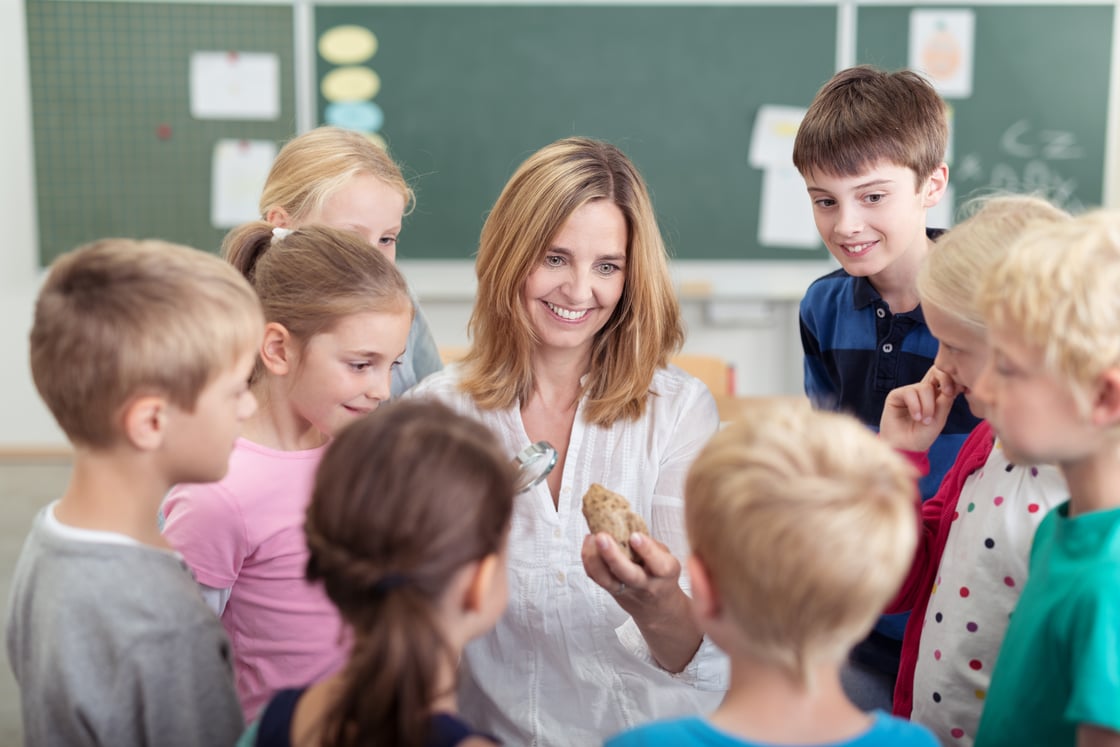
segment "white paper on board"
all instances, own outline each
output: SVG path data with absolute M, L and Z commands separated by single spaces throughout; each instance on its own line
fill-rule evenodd
M 948 98 L 967 98 L 972 95 L 973 81 L 974 37 L 975 14 L 970 10 L 913 10 L 910 15 L 909 67 L 923 73 L 930 81 L 941 96 Z
M 266 53 L 200 51 L 192 53 L 190 63 L 190 99 L 191 115 L 198 119 L 276 120 L 280 113 L 279 76 L 279 61 L 277 55 Z
M 804 108 L 770 105 L 761 106 L 755 119 L 751 140 L 749 155 L 749 162 L 752 167 L 759 169 L 767 169 L 771 167 L 792 167 L 793 146 L 798 128 L 806 112 Z
M 816 249 L 822 244 L 814 222 L 811 202 L 802 175 L 791 165 L 764 169 L 763 173 L 758 241 L 763 246 L 797 249 Z
M 214 149 L 212 161 L 211 222 L 215 228 L 228 229 L 249 221 L 260 219 L 258 204 L 267 176 L 277 152 L 276 143 L 272 141 L 225 139 L 218 141 Z

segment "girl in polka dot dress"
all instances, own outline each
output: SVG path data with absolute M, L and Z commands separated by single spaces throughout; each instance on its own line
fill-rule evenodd
M 1064 481 L 1055 466 L 1015 465 L 1006 458 L 988 422 L 981 422 L 969 436 L 936 495 L 922 505 L 922 530 L 913 567 L 889 612 L 912 610 L 904 636 L 900 670 L 894 695 L 894 713 L 930 727 L 945 745 L 972 745 L 993 667 L 1009 619 L 1027 575 L 1029 551 L 1035 529 L 1048 510 L 1069 498 Z M 928 471 L 925 453 L 941 429 L 957 394 L 964 394 L 975 416 L 984 416 L 970 389 L 987 360 L 986 327 L 971 298 L 982 277 L 1030 225 L 1069 219 L 1068 215 L 1041 199 L 1023 196 L 989 197 L 977 212 L 939 240 L 918 275 L 918 288 L 926 321 L 940 344 L 934 365 L 922 382 L 894 390 L 887 398 L 881 424 L 881 437 Z

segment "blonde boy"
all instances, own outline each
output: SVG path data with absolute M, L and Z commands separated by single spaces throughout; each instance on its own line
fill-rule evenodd
M 806 393 L 816 407 L 852 413 L 870 428 L 878 428 L 887 394 L 893 389 L 920 381 L 937 356 L 938 343 L 927 326 L 919 302 L 915 279 L 923 260 L 941 230 L 926 228 L 927 212 L 945 196 L 949 171 L 944 161 L 948 136 L 947 106 L 930 84 L 918 74 L 907 70 L 888 72 L 864 65 L 838 72 L 816 95 L 796 135 L 793 159 L 805 181 L 819 234 L 840 268 L 810 284 L 799 307 Z M 870 637 L 855 648 L 844 682 L 861 707 L 890 710 L 906 617 L 898 615 L 882 619 Z M 967 436 L 978 423 L 962 397 L 957 399 L 939 436 L 929 450 L 930 471 L 919 483 L 923 500 L 933 496 Z
M 714 436 L 692 464 L 685 487 L 686 526 L 693 554 L 689 559 L 693 611 L 703 632 L 731 657 L 731 686 L 721 706 L 706 719 L 696 717 L 649 725 L 609 741 L 610 747 L 657 745 L 854 744 L 935 746 L 935 740 L 924 728 L 884 714 L 865 715 L 843 695 L 838 672 L 850 646 L 865 634 L 908 570 L 917 538 L 912 468 L 851 416 L 812 410 L 806 403 L 778 399 L 760 406 L 750 419 L 734 423 Z
M 978 289 L 978 305 L 988 324 L 992 354 L 974 389 L 1011 460 L 1023 463 L 1055 463 L 1068 483 L 1070 500 L 1051 511 L 1039 525 L 1031 550 L 1029 576 L 1010 622 L 993 675 L 975 744 L 979 746 L 1039 744 L 1049 747 L 1096 747 L 1120 745 L 1120 291 L 1120 213 L 1100 211 L 1041 228 L 1025 236 Z
M 65 494 L 37 515 L 15 570 L 6 629 L 7 653 L 20 687 L 25 743 L 48 745 L 232 745 L 242 728 L 225 635 L 178 556 L 164 542 L 155 523 L 160 500 L 174 482 L 209 482 L 223 477 L 241 422 L 256 409 L 247 384 L 264 323 L 255 293 L 237 271 L 213 255 L 161 242 L 111 239 L 84 246 L 60 257 L 52 266 L 38 297 L 30 340 L 31 371 L 39 393 L 74 446 L 73 473 Z

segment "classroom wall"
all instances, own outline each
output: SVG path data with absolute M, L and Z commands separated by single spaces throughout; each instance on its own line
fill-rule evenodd
M 27 365 L 27 334 L 30 327 L 34 297 L 42 275 L 37 263 L 32 146 L 23 0 L 5 0 L 0 5 L 0 100 L 6 101 L 6 115 L 0 118 L 0 196 L 7 211 L 0 255 L 0 349 L 5 350 L 0 372 L 0 453 L 30 449 L 53 449 L 65 446 L 65 440 L 35 392 Z M 735 364 L 737 393 L 753 395 L 796 393 L 801 389 L 800 358 L 796 306 L 805 285 L 831 265 L 804 264 L 795 268 L 758 262 L 748 269 L 708 263 L 698 265 L 678 263 L 672 269 L 682 291 L 682 305 L 689 332 L 685 352 L 718 354 Z M 459 347 L 467 342 L 465 326 L 470 311 L 474 277 L 467 262 L 408 262 L 406 258 L 400 265 L 417 290 L 439 344 Z M 1105 204 L 1120 207 L 1120 74 L 1113 74 L 1110 113 L 1112 138 L 1105 190 Z M 1114 71 L 1120 69 L 1120 54 L 1114 49 Z M 462 289 L 449 296 L 446 288 L 458 286 Z M 707 297 L 704 289 L 716 291 L 714 297 Z M 401 250 L 407 255 L 407 234 Z

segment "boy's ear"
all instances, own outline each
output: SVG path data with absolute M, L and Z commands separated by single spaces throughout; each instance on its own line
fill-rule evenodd
M 289 331 L 281 324 L 274 322 L 270 322 L 266 324 L 260 350 L 260 357 L 266 369 L 274 375 L 285 375 L 293 369 L 295 352 L 294 341 Z
M 930 208 L 938 204 L 945 194 L 948 184 L 948 165 L 944 162 L 939 165 L 927 179 L 924 184 L 923 207 Z
M 691 554 L 686 562 L 691 584 L 692 602 L 693 613 L 702 626 L 706 627 L 705 623 L 716 620 L 721 614 L 722 606 L 718 591 L 713 584 L 711 577 L 704 563 L 695 554 Z
M 283 207 L 275 206 L 268 210 L 265 216 L 266 221 L 276 227 L 289 228 L 292 222 L 288 213 Z
M 1114 367 L 1108 369 L 1102 374 L 1098 384 L 1097 396 L 1092 409 L 1093 424 L 1104 427 L 1110 427 L 1120 423 L 1120 367 Z
M 467 586 L 463 604 L 466 610 L 473 612 L 479 611 L 483 606 L 493 583 L 495 575 L 499 570 L 498 554 L 492 553 L 479 560 L 474 568 Z
M 124 407 L 122 417 L 124 436 L 134 447 L 142 451 L 154 451 L 159 449 L 165 437 L 169 414 L 169 404 L 165 397 L 156 395 L 143 395 L 130 400 Z

